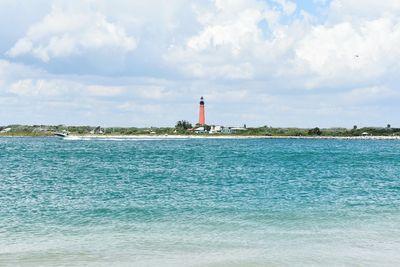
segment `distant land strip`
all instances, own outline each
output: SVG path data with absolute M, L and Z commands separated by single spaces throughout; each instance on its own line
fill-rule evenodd
M 229 133 L 201 133 L 195 132 L 194 128 L 186 129 L 179 127 L 149 127 L 145 128 L 131 127 L 70 126 L 62 125 L 9 125 L 5 126 L 0 126 L 0 136 L 53 136 L 57 133 L 67 133 L 68 135 L 85 136 L 182 136 L 215 137 L 222 136 L 265 137 L 290 137 L 294 138 L 313 137 L 325 138 L 334 137 L 360 137 L 364 138 L 373 137 L 381 137 L 395 139 L 400 138 L 400 128 L 393 128 L 389 125 L 386 127 L 369 127 L 357 128 L 355 125 L 352 129 L 342 128 L 294 128 L 290 127 L 284 128 L 280 128 L 264 126 L 260 127 L 250 127 L 237 131 L 233 131 Z

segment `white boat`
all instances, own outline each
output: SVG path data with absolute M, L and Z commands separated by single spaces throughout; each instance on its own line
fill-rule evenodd
M 68 133 L 54 133 L 55 136 L 64 138 L 68 136 Z

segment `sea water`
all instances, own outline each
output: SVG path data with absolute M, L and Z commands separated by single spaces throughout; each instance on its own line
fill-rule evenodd
M 54 138 L 0 138 L 0 266 L 400 266 L 400 141 L 388 140 L 224 139 L 144 140 L 65 140 Z

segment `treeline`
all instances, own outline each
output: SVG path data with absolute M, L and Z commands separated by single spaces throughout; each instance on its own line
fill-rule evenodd
M 93 134 L 116 135 L 146 135 L 150 134 L 161 135 L 171 135 L 178 134 L 195 135 L 191 124 L 186 121 L 180 121 L 173 127 L 151 127 L 147 128 L 127 127 L 74 126 L 56 125 L 16 125 L 0 126 L 0 135 L 23 136 L 51 136 L 55 133 L 60 132 L 67 132 L 71 134 L 76 134 L 80 135 Z M 259 127 L 246 128 L 246 130 L 228 134 L 226 135 L 275 136 L 361 136 L 365 135 L 372 136 L 400 136 L 400 128 L 384 127 L 367 127 L 361 128 L 353 127 L 352 129 L 340 128 L 323 128 L 321 129 L 317 127 L 313 128 L 277 128 L 265 126 Z M 225 135 L 222 133 L 215 133 L 215 135 Z
M 55 125 L 8 125 L 6 126 L 0 126 L 0 135 L 17 136 L 51 136 L 55 133 L 59 133 L 66 132 L 72 134 L 76 134 L 80 135 L 91 134 L 118 135 L 134 135 L 157 134 L 173 134 L 177 132 L 175 128 L 165 127 L 151 127 L 147 128 L 129 127 L 111 127 L 77 126 Z
M 323 128 L 321 129 L 317 127 L 313 128 L 277 128 L 264 126 L 264 127 L 251 128 L 247 128 L 247 131 L 242 131 L 234 134 L 239 135 L 245 135 L 278 136 L 344 136 L 342 137 L 351 136 L 400 136 L 400 128 L 392 128 L 368 127 L 348 129 L 346 128 Z

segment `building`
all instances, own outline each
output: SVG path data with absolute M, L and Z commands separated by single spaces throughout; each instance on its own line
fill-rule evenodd
M 195 129 L 194 128 L 194 132 L 198 134 L 204 133 L 208 133 L 206 129 L 204 128 L 206 127 L 199 127 Z
M 243 131 L 247 131 L 247 128 L 243 127 L 231 127 L 232 134 L 233 133 L 242 132 Z
M 221 133 L 223 131 L 224 127 L 220 125 L 212 125 L 209 132 L 211 134 L 217 133 Z
M 221 132 L 226 134 L 230 134 L 244 131 L 247 131 L 247 128 L 243 127 L 222 127 L 222 131 Z
M 199 117 L 199 123 L 197 123 L 201 126 L 204 126 L 205 124 L 205 111 L 204 100 L 203 95 L 200 100 Z
M 246 131 L 247 131 L 246 125 L 245 123 L 243 127 L 225 127 L 221 125 L 214 125 L 210 126 L 206 125 L 205 116 L 205 107 L 204 98 L 202 95 L 200 99 L 199 114 L 199 121 L 197 125 L 195 126 L 198 128 L 190 129 L 190 131 L 199 134 L 207 133 L 211 134 L 215 134 L 219 133 L 230 134 Z

